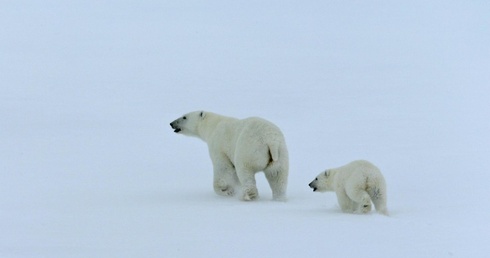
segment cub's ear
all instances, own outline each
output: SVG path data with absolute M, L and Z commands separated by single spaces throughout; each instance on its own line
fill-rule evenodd
M 327 171 L 326 169 L 324 173 L 325 177 L 328 177 L 329 175 L 328 169 Z
M 200 113 L 200 117 L 203 118 L 204 118 L 206 114 L 205 115 L 204 111 L 201 111 Z

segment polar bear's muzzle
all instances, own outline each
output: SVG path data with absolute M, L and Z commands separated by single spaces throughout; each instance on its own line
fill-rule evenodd
M 177 120 L 172 122 L 171 121 L 170 125 L 174 131 L 175 133 L 179 133 L 182 129 L 177 125 Z
M 314 192 L 317 191 L 317 187 L 316 186 L 315 181 L 314 181 L 310 183 L 309 186 L 309 187 L 313 189 Z

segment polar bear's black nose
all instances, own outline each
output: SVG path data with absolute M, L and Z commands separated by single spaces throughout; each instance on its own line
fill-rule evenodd
M 170 125 L 173 130 L 174 128 L 174 132 L 176 133 L 179 133 L 181 131 L 181 127 L 180 129 L 179 126 L 176 125 L 176 121 L 172 122 L 171 121 Z

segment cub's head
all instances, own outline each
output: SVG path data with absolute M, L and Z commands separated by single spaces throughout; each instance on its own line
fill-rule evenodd
M 331 177 L 332 177 L 331 172 L 330 170 L 326 170 L 318 175 L 309 185 L 309 187 L 313 189 L 313 191 L 324 192 L 333 190 Z
M 204 111 L 197 111 L 186 114 L 170 123 L 170 125 L 174 131 L 175 133 L 179 133 L 190 136 L 197 136 L 198 132 L 198 127 L 199 123 L 203 120 L 206 114 Z

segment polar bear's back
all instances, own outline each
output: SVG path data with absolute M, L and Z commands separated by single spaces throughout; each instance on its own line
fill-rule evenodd
M 258 117 L 251 117 L 240 120 L 242 130 L 245 132 L 254 134 L 257 137 L 262 137 L 265 139 L 276 140 L 276 137 L 284 138 L 282 133 L 280 129 L 276 125 L 269 121 L 265 119 Z
M 239 119 L 237 128 L 239 128 L 235 150 L 235 157 L 242 161 L 249 164 L 253 163 L 256 170 L 262 170 L 274 161 L 282 162 L 284 167 L 288 165 L 288 155 L 284 137 L 280 129 L 272 123 L 262 118 L 254 117 L 244 119 L 240 120 Z
M 375 185 L 385 185 L 385 182 L 383 176 L 378 168 L 373 164 L 368 161 L 364 160 L 356 160 L 334 170 L 339 171 L 339 179 L 345 183 L 351 184 L 361 188 L 369 188 Z
M 379 169 L 373 164 L 368 161 L 364 160 L 355 160 L 341 167 L 337 168 L 337 170 L 341 170 L 343 174 L 344 173 L 355 172 L 359 173 L 360 172 L 364 172 L 372 174 L 376 174 L 380 173 Z

